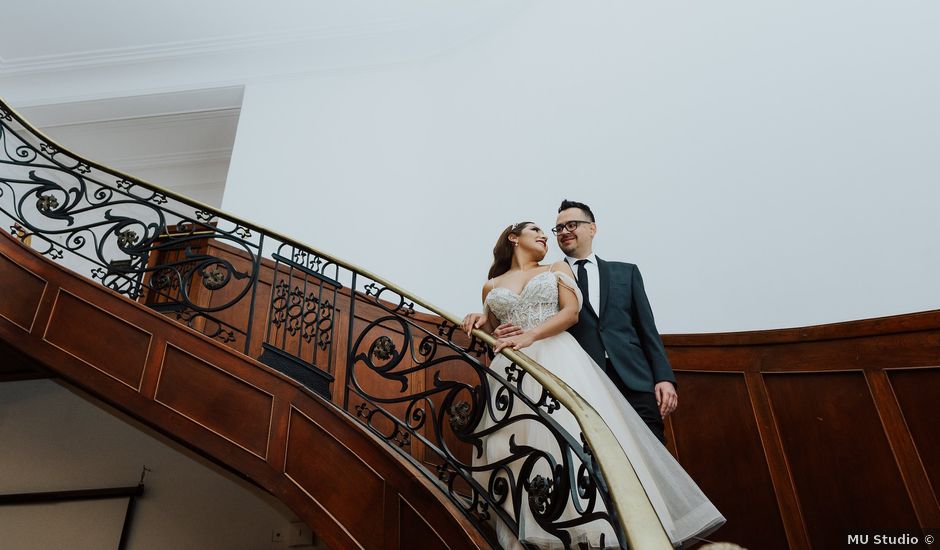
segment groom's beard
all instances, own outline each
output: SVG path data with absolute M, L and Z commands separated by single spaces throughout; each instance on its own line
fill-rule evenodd
M 567 256 L 572 256 L 576 250 L 577 246 L 576 245 L 576 241 L 571 241 L 568 246 L 562 245 L 561 243 L 557 243 L 560 250 Z

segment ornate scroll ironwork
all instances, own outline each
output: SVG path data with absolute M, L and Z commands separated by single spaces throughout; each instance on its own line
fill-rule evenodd
M 339 280 L 340 266 L 304 249 L 286 243 L 280 245 L 273 255 L 273 285 L 263 346 L 265 351 L 260 360 L 301 381 L 323 395 L 330 396 L 334 356 L 333 342 L 338 299 L 343 285 Z
M 260 263 L 260 239 L 252 239 L 245 228 L 180 200 L 170 200 L 166 194 L 80 159 L 32 133 L 15 131 L 13 114 L 0 106 L 0 212 L 14 222 L 15 234 L 22 240 L 31 237 L 32 246 L 42 254 L 99 280 L 114 291 L 149 304 L 174 304 L 176 310 L 190 312 L 217 328 L 225 324 L 212 314 L 228 309 L 248 296 L 255 289 Z M 206 245 L 210 241 L 233 248 L 247 260 L 237 266 L 225 255 L 209 250 Z M 210 335 L 232 339 L 231 332 L 213 329 Z
M 532 522 L 561 545 L 572 548 L 578 541 L 575 534 L 589 525 L 611 534 L 604 544 L 617 544 L 618 529 L 606 486 L 589 447 L 562 427 L 576 425 L 548 390 L 526 377 L 526 371 L 510 362 L 501 374 L 480 362 L 477 356 L 453 341 L 453 326 L 424 326 L 411 315 L 401 314 L 399 301 L 380 301 L 381 287 L 373 282 L 371 291 L 358 296 L 360 300 L 387 312 L 357 331 L 349 353 L 349 390 L 357 416 L 377 435 L 407 453 L 417 465 L 435 463 L 438 486 L 498 545 L 505 536 L 498 533 L 519 533 L 520 522 Z M 413 442 L 420 442 L 421 455 Z
M 272 303 L 272 314 L 271 323 L 273 327 L 285 330 L 289 336 L 298 336 L 308 343 L 314 342 L 321 349 L 326 349 L 331 342 L 332 336 L 334 306 L 328 298 L 321 300 L 316 291 L 310 291 L 305 294 L 301 285 L 290 286 L 286 280 L 281 280 L 275 285 Z

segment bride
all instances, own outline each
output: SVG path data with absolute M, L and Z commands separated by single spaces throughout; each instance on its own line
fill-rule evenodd
M 494 261 L 482 293 L 484 314 L 467 314 L 461 327 L 469 333 L 475 327 L 491 332 L 502 323 L 511 323 L 523 329 L 523 333 L 497 341 L 493 351 L 497 353 L 489 368 L 501 375 L 512 362 L 498 352 L 505 348 L 520 350 L 561 379 L 591 404 L 608 425 L 629 459 L 669 539 L 676 546 L 709 533 L 724 523 L 724 518 L 646 425 L 609 378 L 566 330 L 577 322 L 582 299 L 570 267 L 565 260 L 546 266 L 540 263 L 547 254 L 548 238 L 533 222 L 520 222 L 504 229 L 494 249 Z M 484 439 L 484 456 L 473 464 L 494 464 L 509 457 L 511 444 L 528 446 L 558 456 L 562 451 L 546 427 L 532 420 L 508 423 L 503 429 L 495 429 L 488 414 L 478 430 L 487 434 Z M 505 548 L 522 548 L 522 544 L 544 548 L 561 548 L 564 544 L 537 524 L 526 498 L 520 498 L 520 510 L 513 510 L 513 499 L 507 499 L 503 506 L 506 512 L 518 521 L 518 536 L 499 521 L 497 527 L 499 542 Z M 617 547 L 617 540 L 609 524 L 597 521 L 566 529 L 575 547 Z M 551 416 L 577 440 L 580 430 L 573 416 L 562 407 Z M 521 391 L 537 402 L 542 388 L 529 376 L 524 376 Z M 514 477 L 518 477 L 523 460 L 517 460 L 508 465 Z M 562 519 L 576 518 L 574 506 L 569 503 Z

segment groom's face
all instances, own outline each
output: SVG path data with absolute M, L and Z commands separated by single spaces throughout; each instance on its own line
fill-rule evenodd
M 577 227 L 573 230 L 564 229 L 557 234 L 557 241 L 560 248 L 566 255 L 577 258 L 587 257 L 592 251 L 592 243 L 596 230 L 596 225 L 590 221 L 588 214 L 578 208 L 569 208 L 560 212 L 556 219 L 556 227 L 565 225 L 570 222 L 590 222 L 588 223 L 576 223 Z

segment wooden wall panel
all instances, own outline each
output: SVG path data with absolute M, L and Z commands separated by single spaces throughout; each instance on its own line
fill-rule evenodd
M 409 549 L 435 550 L 450 548 L 436 531 L 406 499 L 399 497 L 399 537 L 399 547 L 404 550 Z
M 59 291 L 44 336 L 44 340 L 136 390 L 140 389 L 141 381 L 152 337 L 150 333 L 68 292 Z
M 940 387 L 940 368 L 919 368 L 888 371 L 888 377 L 908 428 L 928 477 L 934 496 L 940 486 L 940 412 L 937 407 L 940 400 L 936 390 Z
M 50 376 L 42 370 L 31 357 L 6 343 L 0 338 L 0 383 L 10 381 L 15 381 L 46 378 Z
M 787 345 L 774 347 L 771 353 L 766 353 L 762 358 L 761 371 L 792 371 L 801 370 L 810 371 L 860 369 L 885 369 L 936 365 L 940 354 L 940 332 L 932 333 L 916 332 L 874 335 L 863 338 L 847 337 L 842 339 L 825 341 L 795 342 Z
M 0 270 L 4 275 L 0 280 L 0 316 L 8 320 L 26 332 L 30 332 L 46 285 L 45 280 L 20 266 L 5 255 L 0 254 Z
M 349 298 L 340 294 L 334 313 L 334 324 L 335 324 L 333 345 L 333 357 L 326 362 L 330 365 L 330 373 L 335 377 L 331 387 L 331 401 L 340 408 L 344 408 L 346 403 L 347 366 L 347 350 L 349 345 L 348 338 Z
M 862 371 L 847 372 L 767 374 L 765 380 L 785 452 L 791 469 L 809 537 L 815 548 L 835 548 L 844 545 L 848 533 L 885 526 L 915 528 L 918 521 Z
M 365 548 L 383 548 L 385 544 L 385 480 L 358 455 L 339 441 L 329 432 L 312 419 L 295 409 L 291 411 L 285 474 L 321 506 L 346 527 L 349 535 Z M 356 485 L 351 488 L 348 479 L 356 479 Z
M 267 446 L 271 428 L 273 399 L 271 394 L 246 382 L 219 368 L 172 345 L 168 344 L 154 400 L 262 458 L 267 457 Z
M 712 540 L 732 541 L 747 548 L 786 549 L 788 544 L 748 390 L 743 373 L 714 373 L 677 371 L 676 375 L 681 391 L 680 406 L 672 417 L 672 437 L 677 457 L 705 493 L 728 519 L 728 523 L 708 538 Z
M 940 523 L 940 505 L 937 497 L 940 421 L 934 396 L 940 394 L 940 310 L 812 327 L 738 333 L 664 335 L 667 352 L 680 380 L 680 410 L 666 424 L 677 434 L 698 422 L 682 413 L 703 389 L 684 382 L 683 370 L 744 373 L 763 451 L 762 466 L 769 468 L 777 505 L 744 492 L 726 512 L 729 522 L 753 526 L 743 540 L 760 540 L 764 522 L 749 522 L 751 516 L 779 513 L 790 548 L 825 548 L 843 546 L 842 530 L 849 528 L 873 530 L 890 526 L 907 529 L 930 528 Z M 702 487 L 717 487 L 728 477 L 727 470 L 702 468 L 698 458 L 680 450 L 680 462 L 691 471 L 700 471 Z M 716 425 L 742 420 L 717 416 L 711 432 L 737 446 L 738 435 Z M 744 503 L 753 506 L 739 516 Z

